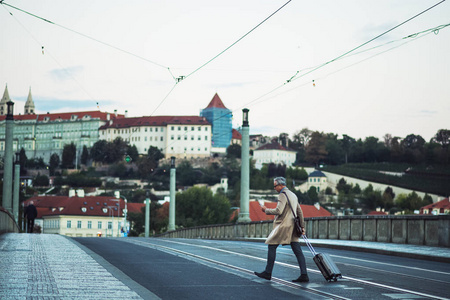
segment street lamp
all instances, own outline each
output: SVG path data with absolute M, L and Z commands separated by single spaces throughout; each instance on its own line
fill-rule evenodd
M 175 162 L 175 158 L 173 155 L 171 158 L 170 180 L 170 194 L 169 215 L 169 220 L 168 229 L 169 231 L 174 230 L 175 230 L 175 195 L 176 175 Z
M 7 103 L 7 114 L 5 120 L 5 146 L 4 157 L 3 180 L 3 193 L 2 191 L 3 199 L 3 207 L 7 210 L 13 215 L 12 195 L 13 187 L 13 182 L 12 178 L 13 172 L 13 155 L 14 157 L 13 148 L 13 139 L 14 121 L 14 117 L 13 112 L 14 104 L 10 99 Z
M 249 190 L 250 182 L 249 143 L 249 124 L 248 115 L 249 109 L 245 108 L 241 111 L 243 111 L 242 137 L 241 154 L 241 180 L 240 203 L 240 211 L 238 219 L 238 222 L 250 222 L 251 220 L 249 216 Z
M 107 206 L 111 215 L 112 219 L 111 230 L 111 237 L 113 237 L 113 235 L 114 229 L 113 231 L 114 225 L 114 215 L 113 208 L 116 206 Z
M 6 103 L 7 105 L 7 112 L 6 119 L 9 120 L 13 120 L 13 114 L 14 106 L 14 102 L 12 102 L 11 100 Z
M 17 152 L 15 153 L 16 157 L 14 169 L 14 174 L 13 195 L 13 202 L 12 206 L 13 210 L 13 215 L 18 225 L 19 221 L 19 202 L 20 182 L 20 154 L 21 153 Z
M 127 200 L 124 196 L 120 195 L 118 195 L 118 191 L 116 197 L 119 200 L 113 199 L 111 200 L 114 201 L 118 201 L 119 203 L 119 210 L 120 212 L 120 199 L 121 197 L 124 201 L 124 207 L 123 214 L 124 218 L 123 220 L 124 236 L 127 236 L 128 229 L 127 226 Z M 119 212 L 118 213 L 118 218 L 119 216 Z M 120 233 L 120 230 L 119 231 Z

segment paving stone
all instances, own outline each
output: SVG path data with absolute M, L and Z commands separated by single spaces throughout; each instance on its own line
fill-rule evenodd
M 0 299 L 22 300 L 85 299 L 142 299 L 139 295 L 115 277 L 80 248 L 66 238 L 58 235 L 8 233 L 0 236 L 0 294 Z

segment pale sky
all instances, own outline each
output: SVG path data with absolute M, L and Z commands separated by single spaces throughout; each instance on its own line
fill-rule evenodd
M 413 38 L 401 39 L 407 36 L 450 23 L 450 0 L 444 2 L 337 61 L 331 61 L 437 4 L 442 0 L 367 0 L 319 0 L 313 1 L 243 0 L 144 0 L 122 1 L 112 0 L 80 1 L 40 0 L 28 1 L 6 0 L 0 8 L 0 97 L 7 83 L 10 96 L 15 103 L 15 113 L 22 113 L 30 86 L 37 113 L 97 110 L 97 102 L 101 111 L 128 113 L 129 117 L 157 115 L 198 115 L 217 92 L 227 108 L 233 111 L 233 128 L 242 125 L 242 108 L 249 108 L 250 134 L 278 135 L 282 131 L 291 135 L 303 128 L 359 138 L 374 136 L 381 139 L 387 133 L 401 137 L 419 133 L 427 142 L 440 129 L 450 129 L 450 25 L 435 32 L 427 31 Z M 196 70 L 231 45 L 285 4 L 283 8 L 229 49 L 205 66 Z M 6 3 L 51 21 L 54 25 L 5 5 Z M 173 77 L 188 76 L 177 84 Z

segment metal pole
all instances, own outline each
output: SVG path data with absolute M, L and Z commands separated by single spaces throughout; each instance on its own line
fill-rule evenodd
M 20 181 L 20 157 L 19 153 L 16 153 L 15 171 L 14 176 L 14 183 L 13 204 L 13 214 L 16 222 L 18 225 L 19 219 L 19 201 Z
M 5 123 L 6 126 L 5 131 L 5 145 L 4 164 L 3 187 L 3 207 L 11 213 L 13 213 L 12 208 L 12 192 L 13 188 L 12 184 L 13 162 L 13 135 L 14 123 L 13 108 L 14 104 L 10 99 L 7 103 L 7 113 Z
M 146 191 L 146 198 L 145 203 L 146 207 L 145 208 L 145 237 L 147 238 L 149 237 L 150 225 L 150 206 L 149 191 Z
M 126 237 L 128 233 L 127 226 L 127 200 L 124 196 L 123 198 L 125 202 L 124 217 L 124 226 L 123 224 L 124 232 L 124 237 Z
M 175 190 L 176 176 L 175 161 L 175 157 L 171 157 L 170 181 L 170 197 L 169 216 L 169 220 L 168 231 L 175 230 Z
M 240 203 L 240 211 L 238 219 L 238 222 L 251 222 L 249 215 L 249 186 L 250 182 L 249 155 L 249 131 L 248 114 L 249 110 L 245 108 L 243 110 L 242 141 L 241 150 L 241 180 Z

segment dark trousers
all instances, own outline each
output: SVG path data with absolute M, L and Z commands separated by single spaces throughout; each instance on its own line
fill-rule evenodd
M 305 258 L 304 256 L 299 242 L 291 242 L 290 245 L 297 259 L 298 265 L 299 263 L 300 273 L 303 274 L 307 275 L 307 272 Z M 265 271 L 266 272 L 271 274 L 273 269 L 276 257 L 276 253 L 277 247 L 280 245 L 268 245 L 268 254 L 267 263 Z
M 28 219 L 27 217 L 27 233 L 33 233 L 34 226 L 35 220 L 36 219 Z

